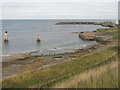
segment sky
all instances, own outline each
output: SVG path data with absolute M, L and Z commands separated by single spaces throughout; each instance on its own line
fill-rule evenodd
M 0 13 L 2 13 L 2 18 L 5 19 L 116 19 L 117 21 L 118 17 L 118 1 L 120 0 L 2 0 L 1 4 L 0 5 L 1 6 Z

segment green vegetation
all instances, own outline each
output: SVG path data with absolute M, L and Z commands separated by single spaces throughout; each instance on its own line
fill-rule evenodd
M 59 63 L 59 64 L 48 67 L 42 69 L 38 69 L 34 71 L 22 74 L 21 74 L 4 79 L 3 78 L 2 84 L 4 88 L 23 88 L 40 87 L 38 86 L 43 85 L 51 81 L 59 79 L 61 77 L 67 76 L 66 77 L 64 80 L 67 79 L 69 79 L 69 74 L 73 72 L 77 72 L 78 73 L 82 71 L 82 70 L 94 65 L 95 65 L 104 61 L 108 59 L 112 56 L 113 56 L 117 53 L 118 49 L 119 48 L 115 45 L 116 46 L 111 46 L 111 47 L 96 53 L 91 54 L 86 56 L 81 57 L 67 61 Z M 87 72 L 86 77 L 87 75 L 88 74 L 88 78 L 84 77 L 87 78 L 86 79 L 79 81 L 78 77 L 79 77 L 79 74 L 76 78 L 76 80 L 69 80 L 70 83 L 69 84 L 62 82 L 64 83 L 60 85 L 63 87 L 62 85 L 69 88 L 71 87 L 73 88 L 90 87 L 94 88 L 95 87 L 118 87 L 117 84 L 118 81 L 116 77 L 116 68 L 108 68 L 104 73 L 100 73 L 95 74 L 96 70 L 94 73 L 92 70 L 92 74 L 89 74 Z M 105 28 L 103 29 L 96 29 L 100 32 L 105 32 L 110 33 L 111 36 L 112 34 L 113 39 L 118 39 L 120 36 L 120 34 L 118 34 L 118 28 Z M 75 81 L 77 81 L 78 79 L 78 82 Z M 101 70 L 103 70 L 102 68 Z M 83 75 L 85 76 L 85 74 Z M 93 74 L 95 75 L 92 75 Z
M 113 22 L 109 21 L 107 22 L 101 22 L 101 24 L 113 24 Z
M 118 28 L 101 28 L 97 29 L 97 31 L 102 32 L 118 32 Z
M 57 83 L 52 87 L 57 88 L 118 88 L 118 63 L 117 61 L 113 61 L 113 62 L 106 65 L 100 66 L 102 67 L 95 68 L 93 69 L 82 73 L 74 76 L 73 77 L 63 81 Z
M 120 38 L 120 34 L 116 33 L 115 33 L 113 34 L 112 35 L 113 39 L 117 39 Z
M 96 30 L 100 32 L 104 32 L 113 33 L 111 34 L 113 38 L 113 39 L 117 39 L 120 38 L 120 34 L 119 33 L 118 34 L 119 30 L 118 28 L 101 28 Z
M 38 87 L 40 85 L 44 84 L 52 80 L 55 80 L 59 78 L 60 77 L 67 75 L 72 72 L 79 72 L 84 69 L 88 67 L 92 66 L 101 62 L 108 59 L 116 53 L 117 53 L 117 49 L 114 45 L 114 47 L 111 47 L 105 50 L 99 51 L 101 52 L 94 53 L 90 55 L 82 57 L 75 59 L 71 59 L 73 60 L 63 62 L 53 66 L 42 69 L 37 70 L 35 71 L 22 74 L 21 74 L 14 76 L 4 79 L 2 83 L 4 88 L 21 88 Z

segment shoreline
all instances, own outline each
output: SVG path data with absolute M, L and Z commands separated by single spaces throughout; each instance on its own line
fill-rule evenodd
M 20 74 L 27 73 L 27 72 L 31 72 L 37 69 L 40 69 L 55 65 L 65 61 L 70 61 L 68 60 L 74 59 L 76 58 L 85 56 L 99 51 L 100 50 L 101 50 L 107 47 L 110 47 L 110 44 L 104 45 L 99 43 L 99 44 L 94 45 L 86 47 L 83 49 L 78 49 L 74 52 L 66 53 L 55 55 L 39 56 L 35 56 L 37 57 L 32 56 L 26 57 L 26 56 L 23 58 L 18 60 L 18 56 L 12 57 L 10 57 L 9 61 L 8 59 L 2 62 L 3 64 L 3 78 L 6 78 Z M 35 67 L 34 68 L 35 69 L 29 70 L 20 70 L 27 67 L 29 68 L 27 69 L 31 69 L 27 66 L 31 65 L 31 68 Z M 38 63 L 36 59 L 44 59 L 39 61 L 43 63 L 44 64 L 38 64 Z M 38 65 L 35 66 L 37 67 L 32 66 L 31 64 L 32 63 L 35 63 L 36 61 Z M 25 63 L 24 62 L 26 63 L 22 65 L 21 62 Z M 6 76 L 6 72 L 7 70 L 7 74 Z M 17 72 L 14 72 L 15 70 Z M 13 68 L 11 67 L 14 66 Z M 29 63 L 30 61 L 31 63 Z M 12 70 L 13 72 L 11 72 Z
M 3 78 L 11 77 L 11 76 L 23 73 L 25 73 L 33 71 L 37 69 L 40 69 L 51 66 L 51 65 L 55 65 L 61 62 L 70 60 L 76 58 L 88 55 L 89 54 L 100 51 L 101 50 L 111 46 L 112 41 L 108 42 L 104 44 L 105 43 L 101 43 L 96 41 L 97 43 L 93 45 L 88 46 L 77 49 L 74 49 L 74 52 L 67 52 L 59 54 L 45 55 L 32 56 L 31 54 L 34 53 L 36 53 L 40 51 L 40 50 L 28 52 L 26 52 L 18 54 L 13 54 L 10 56 L 2 57 L 2 61 L 3 67 L 2 65 L 3 71 Z M 80 38 L 79 36 L 78 38 Z M 93 41 L 95 41 L 94 39 Z
M 58 53 L 53 54 L 49 54 L 49 55 L 46 54 L 36 55 L 35 56 L 30 54 L 35 53 L 39 53 L 41 51 L 39 50 L 32 51 L 28 51 L 17 53 L 13 53 L 5 55 L 0 55 L 2 56 L 2 60 L 3 59 L 16 56 L 24 56 L 35 57 L 46 56 L 60 55 L 65 54 L 74 53 L 79 50 L 83 50 L 83 49 L 91 47 L 96 45 L 100 43 L 96 42 L 96 43 L 89 45 L 84 45 L 79 48 L 75 48 L 71 50 L 73 51 L 71 51 L 60 53 L 56 54 Z M 19 57 L 18 59 L 20 59 Z M 95 41 L 95 40 L 94 39 L 94 41 Z M 22 58 L 21 57 L 21 59 L 22 59 Z
M 57 55 L 41 56 L 32 57 L 32 55 L 30 58 L 26 58 L 23 60 L 15 60 L 11 62 L 4 63 L 3 72 L 3 83 L 4 87 L 15 87 L 17 86 L 22 88 L 29 87 L 37 87 L 39 88 L 44 87 L 48 87 L 54 84 L 56 84 L 60 82 L 58 81 L 64 80 L 70 76 L 70 77 L 82 72 L 82 71 L 95 69 L 100 66 L 107 64 L 108 64 L 112 61 L 116 60 L 118 53 L 117 51 L 118 47 L 118 37 L 114 38 L 112 33 L 106 33 L 108 34 L 107 35 L 111 35 L 112 37 L 110 41 L 106 43 L 98 43 L 97 45 L 89 46 L 91 47 L 86 47 L 83 49 L 77 49 L 76 52 L 72 53 L 66 53 Z M 117 28 L 116 31 L 113 27 L 113 32 L 116 32 L 115 35 L 117 34 Z M 47 77 L 48 78 L 43 78 L 43 77 Z M 102 31 L 104 32 L 104 28 Z M 7 72 L 7 73 L 4 72 L 8 71 Z M 16 82 L 20 81 L 19 82 L 19 83 Z M 16 85 L 13 84 L 16 83 Z M 102 34 L 105 35 L 106 35 L 106 34 Z M 30 78 L 25 78 L 28 77 Z M 35 81 L 34 83 L 32 82 Z M 32 67 L 32 71 L 31 69 Z M 20 71 L 21 69 L 21 73 Z M 11 82 L 12 80 L 12 84 Z M 14 73 L 15 72 L 17 73 Z
M 90 24 L 95 25 L 101 25 L 103 27 L 113 28 L 109 26 L 111 25 L 115 25 L 115 27 L 118 25 L 111 22 L 58 22 L 54 24 L 58 25 L 61 24 L 59 25 L 63 24 L 61 25 L 70 24 L 81 24 L 90 25 L 88 24 L 92 25 Z M 29 51 L 28 49 L 27 51 L 19 52 L 15 53 L 17 52 L 13 53 L 15 52 L 12 53 L 0 55 L 2 56 L 2 58 L 16 55 L 27 54 L 37 52 L 41 50 L 37 50 L 31 51 L 32 50 Z M 81 32 L 70 32 L 74 34 L 79 34 Z M 97 31 L 97 29 L 95 30 L 92 32 Z M 96 40 L 91 40 L 94 41 Z M 90 41 L 89 39 L 88 41 Z M 98 29 L 99 29 L 99 28 L 98 27 Z M 90 30 L 90 32 L 91 32 L 91 31 Z M 74 50 L 73 51 L 74 53 Z M 65 53 L 66 53 L 66 52 L 65 51 Z
M 90 55 L 92 55 L 96 53 L 98 53 L 104 51 L 105 49 L 109 49 L 110 47 L 113 47 L 116 46 L 116 41 L 108 43 L 107 45 L 103 45 L 103 44 L 98 44 L 94 48 L 91 47 L 84 52 L 81 53 L 78 51 L 76 53 L 73 54 L 74 57 L 71 58 L 71 59 L 60 60 L 59 62 L 56 62 L 56 63 L 51 63 L 52 64 L 45 65 L 39 68 L 36 68 L 35 70 L 32 71 L 26 71 L 27 72 L 17 73 L 17 74 L 10 75 L 6 77 L 3 77 L 3 79 L 5 80 L 5 79 L 13 78 L 13 77 L 17 77 L 19 75 L 21 76 L 21 75 L 23 75 L 30 72 L 34 73 L 34 71 L 39 70 L 40 69 L 43 70 L 43 68 L 47 68 L 51 66 L 53 66 L 54 67 L 55 65 L 60 64 L 68 61 L 68 62 L 75 59 L 76 60 L 77 58 L 82 58 L 82 57 L 84 58 L 85 57 Z M 91 51 L 88 50 L 93 49 Z M 75 56 L 75 55 L 78 55 L 78 56 Z M 67 54 L 66 54 L 67 55 Z M 79 55 L 78 54 L 79 54 Z M 64 56 L 65 56 L 65 55 Z M 35 58 L 35 57 L 34 57 Z M 76 73 L 75 73 L 76 74 Z

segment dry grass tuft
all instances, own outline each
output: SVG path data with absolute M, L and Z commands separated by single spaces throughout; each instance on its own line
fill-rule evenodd
M 113 62 L 110 64 L 108 64 L 104 66 L 97 68 L 96 68 L 92 70 L 87 71 L 81 74 L 79 74 L 67 80 L 62 82 L 55 85 L 54 86 L 53 88 L 118 88 L 118 62 L 116 61 L 114 62 Z

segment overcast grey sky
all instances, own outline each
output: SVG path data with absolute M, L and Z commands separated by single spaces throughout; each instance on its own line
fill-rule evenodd
M 2 17 L 6 19 L 30 19 L 54 19 L 58 18 L 65 19 L 63 18 L 70 19 L 68 18 L 79 19 L 117 19 L 118 17 L 118 1 L 120 0 L 2 0 Z

